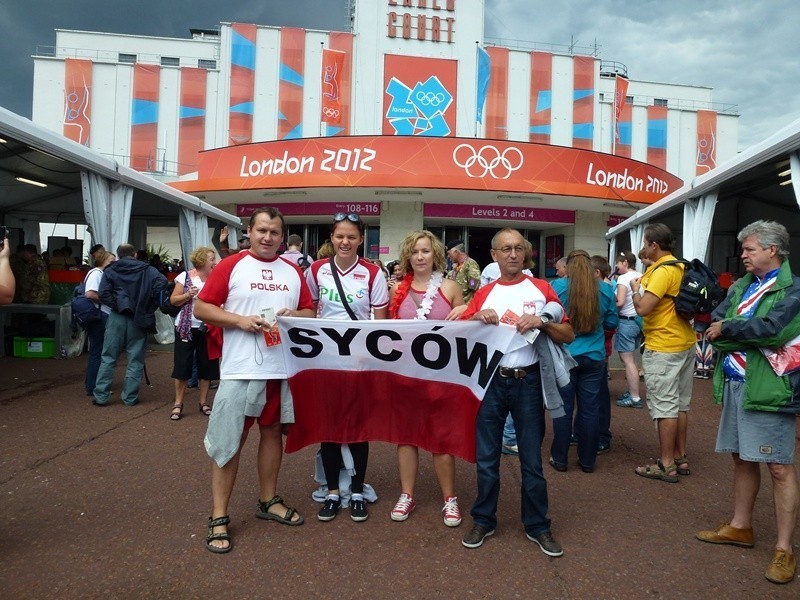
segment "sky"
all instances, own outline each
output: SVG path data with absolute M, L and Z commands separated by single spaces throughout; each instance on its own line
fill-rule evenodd
M 669 0 L 485 0 L 485 37 L 517 42 L 588 46 L 598 46 L 600 59 L 625 63 L 631 79 L 712 87 L 714 102 L 738 106 L 740 150 L 759 142 L 800 117 L 800 13 L 796 0 Z M 216 28 L 221 21 L 348 31 L 347 0 L 135 0 L 0 0 L 0 23 L 4 23 L 0 44 L 0 106 L 30 118 L 34 55 L 37 49 L 55 45 L 55 28 L 186 38 L 190 28 Z M 382 2 L 386 0 L 356 0 L 363 2 Z

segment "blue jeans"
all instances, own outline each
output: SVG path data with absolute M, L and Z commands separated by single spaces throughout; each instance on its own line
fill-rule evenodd
M 517 445 L 516 432 L 515 430 L 513 418 L 510 413 L 507 417 L 504 425 L 503 434 L 503 444 L 509 446 L 513 446 Z
M 600 384 L 599 391 L 599 443 L 607 447 L 611 445 L 612 434 L 610 429 L 611 419 L 611 401 L 610 392 L 608 384 L 608 362 L 604 362 L 604 371 L 602 375 L 602 380 Z
M 500 485 L 499 469 L 504 425 L 508 413 L 512 415 L 516 429 L 522 484 L 522 520 L 526 533 L 533 536 L 549 531 L 547 484 L 542 471 L 541 447 L 545 431 L 545 420 L 540 375 L 537 368 L 523 379 L 505 378 L 496 373 L 492 380 L 481 404 L 476 423 L 476 441 L 477 497 L 471 511 L 474 523 L 495 530 L 497 523 L 496 514 Z
M 608 384 L 604 379 L 606 371 L 605 362 L 591 359 L 585 356 L 575 356 L 575 360 L 579 364 L 570 371 L 570 382 L 567 388 L 561 389 L 564 402 L 565 416 L 553 420 L 554 437 L 551 446 L 551 454 L 554 462 L 564 465 L 568 465 L 568 455 L 572 433 L 574 403 L 577 401 L 577 414 L 575 420 L 575 432 L 578 442 L 578 457 L 580 465 L 585 468 L 590 469 L 594 467 L 596 460 L 599 435 L 599 411 L 600 387 Z
M 87 368 L 85 378 L 85 390 L 88 395 L 92 395 L 94 390 L 98 372 L 100 365 L 102 352 L 104 341 L 104 336 L 108 314 L 104 312 L 101 315 L 101 320 L 90 324 L 86 329 L 89 346 Z
M 107 404 L 114 376 L 114 369 L 118 359 L 123 350 L 127 353 L 127 367 L 121 395 L 122 402 L 127 405 L 135 405 L 138 401 L 138 394 L 144 367 L 144 359 L 146 347 L 147 332 L 134 325 L 132 318 L 113 312 L 108 316 L 105 333 L 100 367 L 98 371 L 94 392 L 95 402 L 99 404 Z

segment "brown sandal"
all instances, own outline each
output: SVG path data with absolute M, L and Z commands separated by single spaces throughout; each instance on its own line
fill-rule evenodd
M 688 459 L 685 455 L 675 457 L 675 462 L 677 469 L 678 474 L 682 476 L 687 476 L 691 474 L 691 471 Z
M 635 469 L 635 473 L 640 476 L 651 479 L 655 479 L 670 483 L 677 483 L 679 480 L 676 467 L 674 463 L 669 465 L 664 466 L 659 458 L 655 464 L 649 464 Z
M 170 415 L 170 420 L 176 421 L 181 419 L 183 410 L 183 403 L 174 403 L 172 411 Z
M 204 403 L 200 403 L 199 405 L 199 409 L 201 413 L 202 413 L 206 416 L 210 416 L 212 411 L 212 409 L 210 405 Z

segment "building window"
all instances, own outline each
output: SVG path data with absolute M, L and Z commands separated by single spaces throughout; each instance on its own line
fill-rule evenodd
M 601 92 L 599 94 L 599 102 L 603 102 L 604 100 L 604 94 L 605 93 Z
M 204 59 L 198 59 L 198 67 L 205 69 L 216 69 L 217 65 L 216 60 Z
M 653 105 L 656 106 L 660 106 L 667 107 L 668 105 L 668 100 L 666 99 L 658 98 L 654 98 Z
M 119 63 L 136 63 L 137 59 L 137 54 L 119 53 L 118 58 Z
M 633 104 L 634 102 L 634 96 L 630 95 L 628 95 L 627 97 L 626 95 L 626 100 L 625 100 L 627 104 Z
M 174 67 L 180 66 L 180 59 L 176 57 L 170 57 L 162 56 L 160 62 L 161 66 L 176 66 Z

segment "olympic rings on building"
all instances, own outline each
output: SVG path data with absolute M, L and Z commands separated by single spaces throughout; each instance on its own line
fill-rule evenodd
M 322 110 L 322 114 L 327 117 L 335 118 L 339 118 L 340 112 L 338 109 L 334 109 L 329 107 L 323 107 Z
M 494 179 L 508 179 L 514 171 L 520 169 L 524 161 L 522 152 L 517 147 L 509 147 L 502 151 L 491 145 L 484 145 L 477 151 L 471 144 L 465 143 L 456 147 L 453 152 L 453 161 L 460 167 L 464 168 L 468 176 L 472 178 L 481 178 L 489 174 Z
M 445 95 L 439 91 L 439 93 L 418 91 L 415 95 L 416 100 L 423 106 L 429 106 L 437 107 L 443 103 L 445 99 Z

